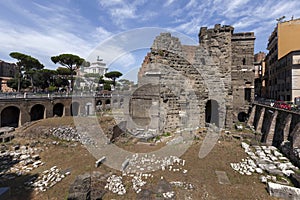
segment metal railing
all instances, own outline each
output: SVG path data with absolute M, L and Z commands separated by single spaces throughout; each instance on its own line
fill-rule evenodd
M 13 93 L 0 93 L 0 99 L 25 99 L 44 98 L 54 98 L 79 97 L 100 97 L 111 98 L 111 93 L 94 93 L 96 92 L 90 93 L 83 92 L 75 93 L 33 93 L 29 92 L 19 93 L 15 93 L 11 92 Z

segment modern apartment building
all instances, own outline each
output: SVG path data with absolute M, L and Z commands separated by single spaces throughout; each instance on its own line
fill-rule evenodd
M 264 80 L 266 81 L 266 97 L 278 100 L 293 101 L 295 97 L 300 96 L 300 61 L 300 45 L 300 19 L 292 19 L 288 21 L 279 21 L 277 25 L 272 33 L 269 38 L 267 49 L 269 50 L 265 60 L 266 64 L 266 72 L 264 76 Z

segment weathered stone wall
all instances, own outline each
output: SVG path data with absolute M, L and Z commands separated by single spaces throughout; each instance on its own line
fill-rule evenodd
M 254 80 L 255 76 L 254 65 L 254 42 L 255 38 L 253 33 L 236 33 L 231 36 L 232 50 L 232 82 L 233 100 L 233 104 L 234 116 L 233 117 L 236 121 L 238 113 L 243 112 L 247 113 L 249 108 L 250 104 L 254 98 Z M 245 92 L 250 92 L 248 100 L 247 99 Z
M 142 102 L 143 98 L 146 104 L 150 104 L 146 101 L 145 97 L 152 95 L 152 104 L 159 106 L 159 118 L 161 131 L 165 132 L 177 130 L 185 126 L 189 126 L 194 127 L 199 125 L 204 126 L 204 110 L 198 108 L 206 106 L 204 101 L 208 96 L 206 87 L 201 75 L 193 65 L 187 60 L 187 56 L 183 50 L 182 46 L 178 38 L 173 37 L 168 33 L 161 33 L 155 40 L 151 48 L 151 52 L 147 56 L 143 64 L 139 74 L 139 87 L 153 87 L 155 84 L 159 94 L 159 99 L 157 99 L 157 94 L 144 90 L 144 93 L 139 92 L 133 95 L 132 105 L 136 100 Z M 132 107 L 132 108 L 137 110 L 136 113 L 143 112 L 142 106 Z M 134 114 L 134 110 L 132 113 L 132 118 L 139 116 Z M 185 47 L 186 50 L 189 47 Z M 151 86 L 146 85 L 151 84 Z
M 200 29 L 198 46 L 192 46 L 182 45 L 178 38 L 172 37 L 170 33 L 162 33 L 155 39 L 150 51 L 146 56 L 138 75 L 139 80 L 138 82 L 139 86 L 145 85 L 150 83 L 159 85 L 159 105 L 163 105 L 164 112 L 160 112 L 159 115 L 163 114 L 166 123 L 163 130 L 173 130 L 179 128 L 181 123 L 192 116 L 197 116 L 197 119 L 192 122 L 201 126 L 205 126 L 205 109 L 206 103 L 210 100 L 217 102 L 218 118 L 217 126 L 232 128 L 232 122 L 237 120 L 238 113 L 242 111 L 248 111 L 249 105 L 245 100 L 244 88 L 251 87 L 255 84 L 251 75 L 253 67 L 254 43 L 255 38 L 253 33 L 233 34 L 234 27 L 228 26 L 222 26 L 218 24 L 212 29 L 207 29 L 205 26 Z M 145 91 L 145 94 L 135 95 L 135 99 L 142 99 L 147 96 Z M 193 93 L 195 98 L 194 105 L 190 106 Z M 186 113 L 185 117 L 182 113 Z
M 219 83 L 216 83 L 216 88 L 225 90 L 217 93 L 223 93 L 222 98 L 225 97 L 226 114 L 226 118 L 225 125 L 227 128 L 231 128 L 233 119 L 232 116 L 233 109 L 232 100 L 233 100 L 232 93 L 231 75 L 232 57 L 232 51 L 231 36 L 233 32 L 234 28 L 230 26 L 221 26 L 218 24 L 212 29 L 208 29 L 205 27 L 201 27 L 199 35 L 199 40 L 200 46 L 207 50 L 212 61 L 211 66 L 207 65 L 207 72 L 213 76 L 210 78 Z

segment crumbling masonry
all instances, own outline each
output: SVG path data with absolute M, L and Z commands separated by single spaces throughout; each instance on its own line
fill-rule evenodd
M 138 75 L 138 83 L 139 87 L 133 94 L 130 101 L 129 111 L 131 116 L 136 123 L 149 128 L 158 128 L 162 132 L 172 131 L 184 128 L 189 128 L 204 127 L 206 123 L 213 123 L 222 128 L 226 127 L 230 128 L 233 122 L 245 117 L 251 101 L 254 97 L 254 42 L 255 38 L 253 32 L 239 33 L 233 33 L 234 29 L 232 26 L 222 26 L 218 24 L 213 28 L 209 30 L 206 26 L 201 28 L 199 34 L 199 45 L 195 46 L 182 45 L 178 38 L 172 37 L 170 33 L 161 33 L 155 40 L 143 63 Z

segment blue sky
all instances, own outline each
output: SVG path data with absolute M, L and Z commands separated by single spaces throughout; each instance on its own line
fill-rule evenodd
M 294 0 L 204 0 L 148 0 L 136 0 L 130 1 L 114 0 L 0 0 L 0 59 L 9 62 L 15 62 L 8 54 L 13 51 L 18 51 L 32 56 L 38 59 L 48 68 L 57 68 L 51 61 L 49 57 L 63 53 L 71 53 L 76 54 L 91 61 L 95 60 L 97 55 L 103 58 L 111 70 L 117 69 L 126 74 L 132 69 L 139 67 L 155 36 L 161 31 L 176 31 L 184 37 L 188 37 L 188 42 L 197 43 L 199 29 L 203 26 L 212 27 L 217 23 L 235 26 L 235 32 L 254 31 L 256 36 L 255 52 L 266 51 L 267 41 L 276 24 L 276 19 L 285 15 L 287 20 L 300 17 L 300 0 Z

